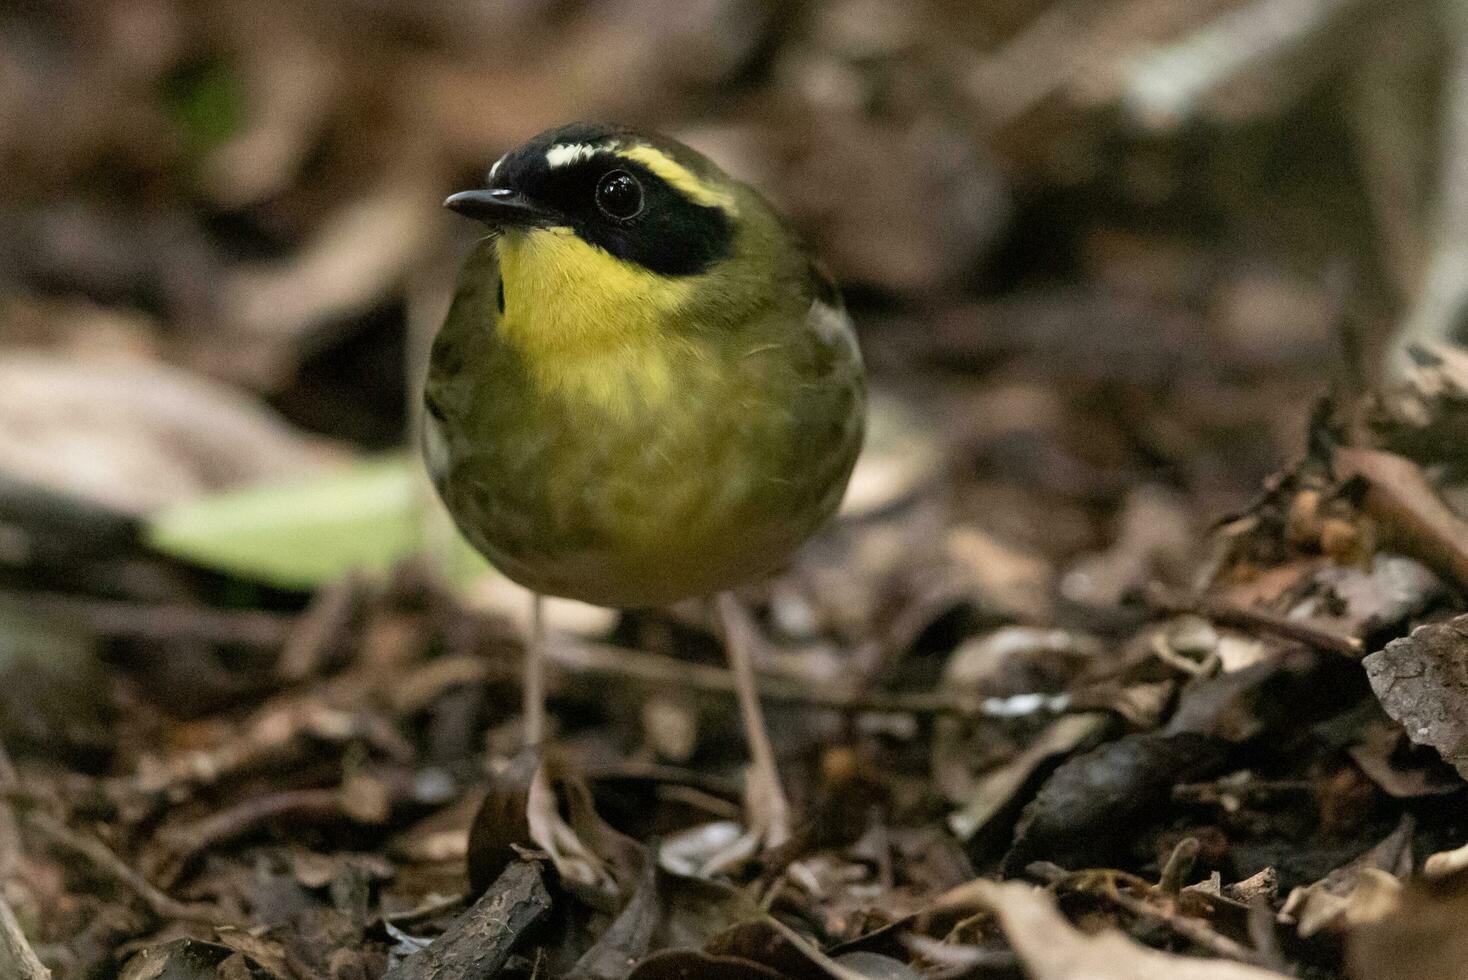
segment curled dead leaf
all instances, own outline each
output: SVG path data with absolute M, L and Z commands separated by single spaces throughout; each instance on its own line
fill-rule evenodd
M 1088 936 L 1073 927 L 1057 910 L 1054 900 L 1042 890 L 1022 883 L 974 882 L 977 897 L 993 912 L 1032 980 L 1280 980 L 1285 975 L 1251 965 L 1225 961 L 1192 959 L 1151 950 L 1114 930 Z

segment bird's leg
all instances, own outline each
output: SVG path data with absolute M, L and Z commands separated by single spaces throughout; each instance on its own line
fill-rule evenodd
M 532 593 L 530 633 L 524 656 L 523 673 L 523 742 L 526 747 L 535 751 L 540 751 L 545 736 L 546 718 L 544 675 L 546 634 L 543 611 L 544 599 L 539 593 Z
M 752 760 L 752 769 L 747 802 L 753 831 L 759 834 L 767 848 L 777 847 L 788 841 L 791 835 L 789 805 L 780 782 L 775 758 L 759 699 L 753 664 L 753 628 L 733 594 L 724 591 L 713 600 L 735 682 L 743 725 Z
M 526 816 L 530 838 L 540 849 L 548 853 L 563 879 L 604 894 L 615 894 L 616 889 L 606 865 L 563 818 L 551 777 L 549 764 L 544 680 L 547 638 L 543 595 L 532 593 L 530 631 L 524 658 L 523 685 L 523 753 L 532 758 L 534 767 L 527 793 Z

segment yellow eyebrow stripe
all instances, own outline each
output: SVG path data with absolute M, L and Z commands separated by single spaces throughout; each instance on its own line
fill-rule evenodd
M 732 217 L 737 215 L 737 206 L 733 195 L 726 191 L 710 188 L 688 169 L 660 150 L 645 144 L 635 144 L 614 151 L 620 156 L 643 165 L 695 203 L 705 206 L 720 208 Z

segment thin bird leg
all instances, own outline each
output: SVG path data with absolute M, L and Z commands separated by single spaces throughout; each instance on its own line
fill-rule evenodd
M 544 597 L 536 592 L 532 596 L 530 631 L 525 653 L 523 681 L 523 711 L 524 753 L 533 757 L 535 768 L 527 791 L 526 816 L 531 841 L 548 854 L 564 882 L 573 882 L 607 896 L 616 895 L 616 886 L 605 864 L 562 817 L 547 758 L 546 710 L 544 677 L 547 647 L 547 631 L 544 615 Z
M 780 782 L 775 758 L 759 699 L 752 656 L 754 639 L 752 628 L 732 593 L 724 592 L 715 597 L 715 607 L 735 682 L 743 724 L 753 763 L 748 804 L 751 811 L 752 829 L 762 834 L 766 848 L 777 847 L 791 839 L 789 805 Z
M 543 610 L 544 598 L 538 593 L 532 593 L 530 634 L 524 657 L 523 696 L 523 734 L 526 747 L 537 750 L 542 747 L 546 726 L 545 687 L 544 681 L 546 636 Z

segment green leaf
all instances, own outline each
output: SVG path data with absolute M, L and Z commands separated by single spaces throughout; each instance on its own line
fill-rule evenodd
M 426 486 L 419 462 L 414 458 L 396 457 L 356 464 L 289 484 L 262 486 L 194 500 L 161 511 L 149 521 L 148 542 L 159 551 L 224 573 L 285 588 L 312 590 L 337 580 L 351 572 L 384 573 L 400 561 L 425 550 L 426 528 L 437 502 Z M 488 566 L 455 533 L 443 564 L 451 578 L 462 581 L 484 573 Z

